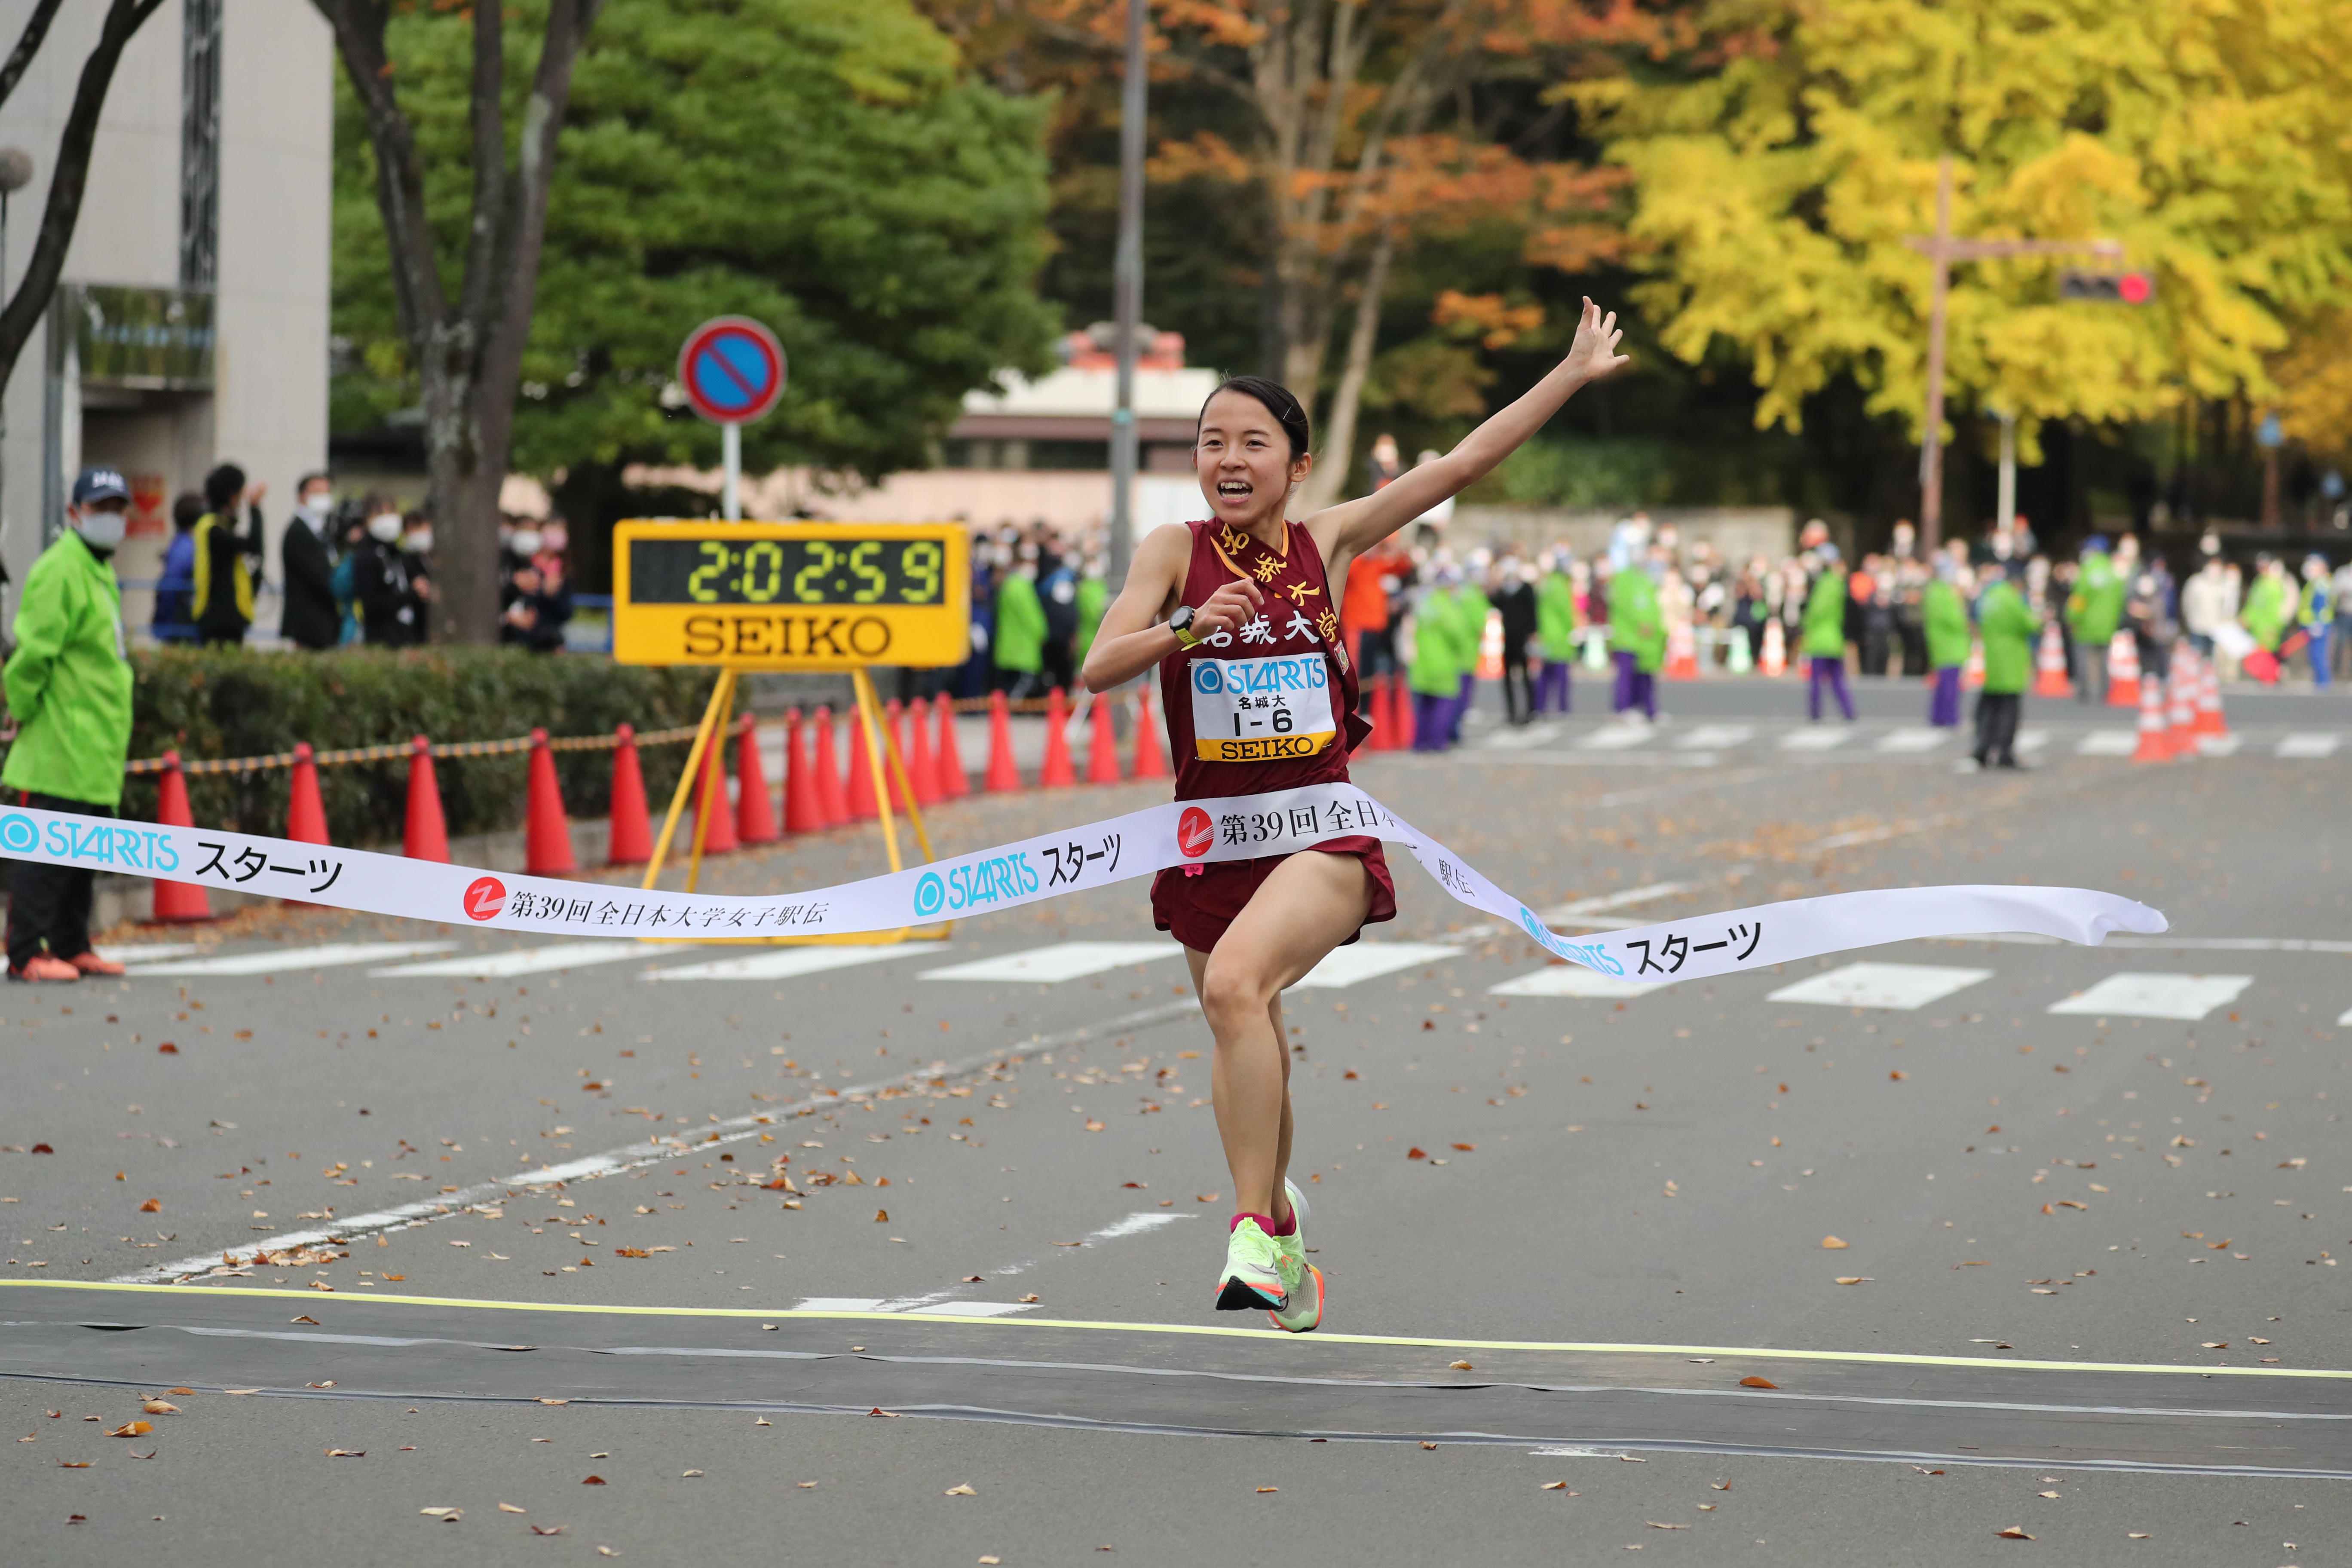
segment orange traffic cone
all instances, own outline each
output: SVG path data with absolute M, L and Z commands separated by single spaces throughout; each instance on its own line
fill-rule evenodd
M 946 693 L 940 693 L 935 702 L 937 737 L 934 763 L 942 798 L 950 799 L 961 798 L 970 793 L 970 786 L 961 757 L 954 702 Z
M 2218 664 L 2214 660 L 2200 658 L 2200 688 L 2198 699 L 2197 731 L 2200 737 L 2225 737 L 2229 734 L 2218 678 Z
M 1985 678 L 1984 650 L 1981 639 L 1972 639 L 1969 653 L 1963 668 L 1961 685 L 1964 690 L 1977 690 L 1982 688 Z
M 845 825 L 850 818 L 837 752 L 833 713 L 829 705 L 820 705 L 814 721 L 816 732 L 813 747 L 812 779 L 812 798 L 823 827 L 831 828 Z
M 2131 759 L 2134 763 L 2158 763 L 2171 761 L 2173 752 L 2167 733 L 2167 719 L 2164 700 L 2154 679 L 2139 683 L 2135 677 L 2135 684 L 2140 688 L 2137 746 Z
M 850 753 L 845 803 L 848 818 L 856 820 L 878 819 L 880 810 L 866 736 L 866 726 L 858 710 L 853 708 L 847 731 L 847 748 Z M 874 739 L 876 747 L 879 748 L 881 737 L 877 732 Z
M 738 745 L 737 761 L 738 793 L 737 810 L 737 837 L 742 845 L 763 845 L 776 842 L 782 837 L 766 783 L 756 723 L 746 724 Z
M 1781 620 L 1776 616 L 1767 621 L 1764 629 L 1761 654 L 1759 664 L 1759 672 L 1767 678 L 1779 678 L 1787 671 L 1787 650 L 1785 631 Z
M 413 738 L 407 793 L 403 853 L 404 857 L 442 863 L 449 862 L 446 824 L 428 739 L 421 734 Z
M 789 834 L 800 834 L 814 831 L 823 826 L 822 811 L 815 801 L 802 711 L 796 708 L 788 710 L 787 722 L 786 779 L 784 795 L 784 831 Z
M 703 835 L 702 852 L 706 856 L 731 852 L 739 847 L 732 811 L 728 798 L 723 738 L 715 733 L 705 752 L 703 778 L 697 803 L 697 812 L 709 815 L 709 828 Z
M 917 805 L 936 805 L 942 795 L 938 769 L 926 721 L 927 716 L 922 700 L 917 699 L 908 704 L 906 713 L 908 743 L 903 749 L 903 756 Z
M 1401 677 L 1391 679 L 1393 716 L 1395 720 L 1394 731 L 1391 750 L 1412 750 L 1416 741 L 1416 704 L 1408 682 Z
M 1091 784 L 1115 784 L 1120 781 L 1113 703 L 1097 695 L 1092 703 L 1088 764 L 1086 780 Z
M 1152 710 L 1150 689 L 1148 685 L 1139 688 L 1137 695 L 1137 737 L 1133 777 L 1139 780 L 1158 779 L 1170 777 L 1170 771 L 1160 734 L 1160 726 Z
M 2127 631 L 2119 630 L 2111 640 L 2108 657 L 2108 688 L 2107 705 L 2111 707 L 2134 708 L 2140 705 L 2141 673 L 2135 637 Z
M 1055 687 L 1049 694 L 1046 719 L 1045 749 L 1039 786 L 1045 788 L 1072 787 L 1077 783 L 1066 735 L 1066 712 L 1062 688 Z
M 308 742 L 297 742 L 291 778 L 286 835 L 292 841 L 324 845 L 331 842 L 313 751 Z
M 545 729 L 532 730 L 527 784 L 526 837 L 526 874 L 536 876 L 567 876 L 576 871 L 577 868 L 554 763 Z
M 197 923 L 214 920 L 205 889 L 197 884 L 157 879 L 153 884 L 152 920 L 167 923 Z M 164 770 L 159 784 L 158 823 L 163 826 L 186 827 L 194 826 L 179 754 L 174 749 L 164 753 Z
M 622 866 L 644 864 L 652 858 L 653 844 L 646 795 L 633 726 L 625 722 L 617 726 L 614 777 L 611 793 L 607 865 Z
M 1004 693 L 1001 690 L 992 693 L 990 700 L 991 731 L 990 757 L 983 781 L 983 789 L 991 793 L 1018 792 L 1022 784 L 1014 755 L 1009 723 L 1009 706 Z
M 1694 680 L 1699 679 L 1699 669 L 1696 658 L 1695 635 L 1688 624 L 1679 624 L 1669 629 L 1667 640 L 1668 646 L 1664 678 L 1669 680 Z
M 2036 671 L 2033 694 L 2039 697 L 2065 698 L 2073 695 L 2073 688 L 2067 672 L 2065 657 L 2058 628 L 2053 621 L 2044 626 L 2036 658 Z
M 1499 610 L 1490 610 L 1481 632 L 1479 651 L 1475 669 L 1476 678 L 1483 680 L 1501 680 L 1504 675 L 1502 618 Z M 1669 672 L 1668 679 L 1678 679 Z
M 2199 687 L 2195 650 L 2183 638 L 2172 650 L 2168 682 L 2168 742 L 2177 760 L 2192 760 L 2198 756 L 2196 695 Z

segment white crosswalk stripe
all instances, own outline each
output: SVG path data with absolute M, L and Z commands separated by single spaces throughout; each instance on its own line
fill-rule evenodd
M 2321 759 L 2330 757 L 2337 751 L 2341 739 L 2338 735 L 2322 732 L 2294 732 L 2286 736 L 2277 745 L 2273 755 L 2283 759 Z
M 1562 727 L 1557 723 L 1533 723 L 1527 726 L 1505 730 L 1488 736 L 1480 743 L 1487 749 L 1499 750 L 1525 750 L 1545 745 L 1557 739 L 1562 732 Z
M 143 964 L 129 972 L 137 976 L 237 976 L 270 974 L 382 962 L 452 950 L 457 943 L 445 941 L 398 942 L 345 942 L 289 948 L 268 948 L 227 955 Z
M 1360 942 L 1334 949 L 1297 983 L 1301 987 L 1344 988 L 1391 973 L 1457 955 L 1465 951 L 1461 946 L 1402 942 Z
M 1654 732 L 1647 725 L 1619 723 L 1589 733 L 1577 743 L 1584 750 L 1613 751 L 1629 749 L 1645 744 L 1653 738 Z
M 101 956 L 130 965 L 146 964 L 182 957 L 204 951 L 202 945 L 195 943 L 154 943 L 131 945 L 107 944 Z
M 2085 991 L 2049 1006 L 2049 1014 L 2137 1016 L 2196 1021 L 2235 1000 L 2253 978 L 2248 975 L 2125 973 L 2107 976 Z
M 1673 744 L 1676 750 L 1714 750 L 1743 745 L 1754 737 L 1755 731 L 1752 726 L 1741 724 L 1702 724 L 1676 739 Z
M 1990 978 L 1994 972 L 1981 969 L 1858 962 L 1816 975 L 1769 994 L 1768 1001 L 1913 1011 Z
M 1576 963 L 1559 963 L 1548 966 L 1490 987 L 1489 994 L 1511 996 L 1567 997 L 1584 999 L 1616 999 L 1636 996 L 1663 987 L 1636 984 L 1629 981 L 1605 975 Z
M 1875 749 L 1881 752 L 1896 753 L 1919 753 L 1932 750 L 1941 745 L 1956 732 L 1950 729 L 1929 727 L 1907 727 L 1897 729 L 1881 737 L 1875 743 Z
M 930 950 L 912 944 L 863 945 L 833 945 L 829 944 L 772 949 L 754 954 L 651 971 L 645 978 L 656 982 L 746 980 L 760 981 L 782 979 L 911 955 Z
M 2076 745 L 2076 754 L 2084 756 L 2129 756 L 2138 748 L 2136 731 L 2100 730 L 2084 736 Z
M 597 966 L 638 958 L 650 962 L 665 955 L 661 946 L 633 940 L 565 942 L 546 946 L 507 949 L 464 957 L 434 960 L 371 970 L 371 977 L 418 977 L 446 976 L 493 979 Z
M 2051 731 L 2041 728 L 2025 728 L 2019 731 L 2015 738 L 2013 748 L 2017 753 L 2030 753 L 2040 750 L 2047 745 L 2051 738 Z
M 1182 948 L 1171 939 L 1149 942 L 1071 942 L 921 972 L 921 979 L 1057 984 L 1125 966 L 1181 956 Z
M 1832 750 L 1843 744 L 1852 732 L 1849 729 L 1815 726 L 1791 731 L 1784 735 L 1779 743 L 1780 750 L 1795 752 L 1816 752 Z

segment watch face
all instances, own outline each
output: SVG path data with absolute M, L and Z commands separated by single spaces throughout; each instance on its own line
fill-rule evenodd
M 1172 629 L 1181 632 L 1189 630 L 1194 618 L 1194 607 L 1188 605 L 1181 606 L 1171 617 L 1169 624 Z

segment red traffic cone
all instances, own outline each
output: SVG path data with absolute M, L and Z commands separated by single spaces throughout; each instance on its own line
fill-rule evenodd
M 2197 732 L 2200 736 L 2226 737 L 2229 733 L 2218 679 L 2218 665 L 2214 660 L 2200 659 L 2200 689 L 2198 698 Z
M 742 845 L 763 845 L 776 842 L 782 837 L 765 780 L 756 722 L 746 725 L 738 744 L 737 760 L 738 794 L 737 811 L 737 837 Z
M 528 778 L 526 826 L 526 874 L 536 876 L 569 876 L 577 870 L 577 865 L 552 755 L 545 729 L 532 730 Z
M 1087 782 L 1097 784 L 1115 784 L 1120 781 L 1114 712 L 1111 701 L 1098 695 L 1092 703 L 1091 729 Z
M 412 858 L 444 863 L 450 861 L 445 819 L 428 739 L 422 735 L 414 736 L 407 791 L 403 855 Z
M 2119 630 L 2111 640 L 2108 658 L 2109 679 L 2107 706 L 2135 709 L 2140 705 L 2141 672 L 2135 637 L 2130 632 Z
M 937 773 L 940 795 L 943 799 L 961 798 L 970 793 L 970 784 L 961 758 L 954 703 L 947 694 L 941 692 L 935 700 L 937 742 L 934 752 L 934 767 Z
M 784 831 L 789 834 L 803 834 L 823 826 L 822 812 L 814 799 L 802 711 L 796 708 L 788 710 L 787 720 L 786 777 L 784 795 Z
M 847 730 L 847 746 L 850 755 L 846 793 L 846 813 L 849 819 L 867 820 L 879 818 L 879 808 L 867 740 L 867 726 L 857 710 L 853 709 Z M 873 743 L 878 749 L 880 737 L 877 732 Z
M 1138 728 L 1133 775 L 1138 780 L 1166 778 L 1171 775 L 1160 735 L 1160 728 L 1151 707 L 1150 687 L 1139 687 L 1137 697 L 1137 719 Z
M 2037 653 L 2033 695 L 2048 698 L 2064 698 L 2074 695 L 2058 626 L 2053 622 L 2044 625 Z
M 990 757 L 983 782 L 983 789 L 991 793 L 1012 793 L 1020 790 L 1021 781 L 1014 756 L 1009 723 L 1009 707 L 1004 692 L 992 692 L 990 699 L 991 735 Z
M 641 865 L 651 859 L 653 846 L 647 801 L 633 726 L 623 722 L 618 727 L 611 798 L 607 865 L 614 866 Z
M 709 815 L 709 828 L 703 835 L 702 853 L 706 856 L 733 852 L 739 846 L 733 813 L 728 799 L 723 740 L 715 733 L 705 752 L 704 774 L 697 803 L 698 813 Z
M 1066 712 L 1063 689 L 1057 686 L 1049 692 L 1046 720 L 1045 749 L 1039 786 L 1045 788 L 1072 787 L 1077 783 L 1066 735 Z
M 917 804 L 923 806 L 936 804 L 945 796 L 937 754 L 932 745 L 926 705 L 919 698 L 908 704 L 908 722 L 910 742 L 907 750 L 906 760 Z
M 2135 683 L 2140 689 L 2137 748 L 2131 759 L 2135 763 L 2158 763 L 2172 761 L 2173 752 L 2167 734 L 2167 718 L 2164 699 L 2155 680 L 2139 681 L 2135 675 Z
M 1401 677 L 1391 677 L 1392 710 L 1395 722 L 1391 750 L 1412 750 L 1416 739 L 1416 702 L 1408 683 Z
M 198 884 L 158 879 L 153 883 L 152 920 L 167 923 L 196 923 L 214 920 L 206 889 Z M 163 826 L 188 827 L 194 825 L 180 755 L 174 749 L 164 753 L 164 770 L 159 784 L 158 823 Z
M 2197 684 L 2194 650 L 2184 637 L 2171 650 L 2168 678 L 2164 684 L 2167 702 L 2168 743 L 2176 760 L 2193 760 L 2199 753 L 2195 731 Z
M 1389 751 L 1398 749 L 1398 707 L 1394 680 L 1386 674 L 1373 678 L 1372 711 L 1373 732 L 1370 739 L 1370 750 Z
M 308 742 L 297 742 L 290 785 L 286 836 L 289 840 L 322 845 L 331 843 L 312 747 Z
M 836 743 L 834 716 L 829 705 L 820 705 L 814 720 L 816 733 L 813 746 L 812 798 L 823 827 L 830 828 L 842 826 L 850 820 Z

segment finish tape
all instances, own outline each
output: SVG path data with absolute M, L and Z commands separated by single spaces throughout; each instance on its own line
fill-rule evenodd
M 1353 784 L 1341 782 L 1250 795 L 1163 804 L 1062 833 L 1040 836 L 870 879 L 796 893 L 753 897 L 626 889 L 603 884 L 503 874 L 391 855 L 197 828 L 141 824 L 23 807 L 0 810 L 0 857 L 271 895 L 375 915 L 557 935 L 684 937 L 705 941 L 777 935 L 855 934 L 1007 909 L 1171 869 L 1292 853 L 1342 836 L 1368 836 L 1403 847 L 1455 900 L 1507 921 L 1557 956 L 1628 983 L 1658 984 L 1717 976 L 1885 942 L 1995 932 L 2028 932 L 2094 946 L 2112 931 L 2160 934 L 2168 925 L 2159 911 L 2123 897 L 2085 889 L 1971 885 L 1864 890 L 1764 905 L 1568 940 L 1549 929 L 1528 907 Z

